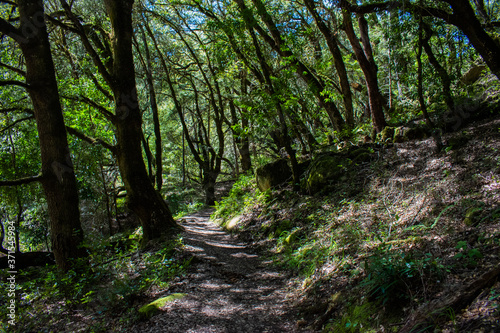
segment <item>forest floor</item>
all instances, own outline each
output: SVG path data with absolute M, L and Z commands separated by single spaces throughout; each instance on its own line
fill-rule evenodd
M 290 294 L 287 289 L 287 281 L 283 273 L 270 266 L 269 262 L 263 261 L 248 245 L 237 240 L 210 220 L 211 209 L 205 209 L 195 214 L 182 218 L 181 224 L 184 228 L 183 239 L 185 254 L 195 256 L 186 274 L 175 279 L 167 290 L 162 290 L 152 297 L 163 297 L 173 293 L 184 293 L 185 297 L 168 303 L 163 307 L 161 312 L 148 321 L 139 323 L 126 331 L 131 332 L 193 332 L 202 333 L 215 332 L 219 333 L 296 332 L 300 323 L 289 299 Z
M 223 200 L 215 214 L 218 223 L 230 228 L 240 239 L 253 243 L 255 248 L 271 257 L 274 262 L 289 271 L 296 308 L 300 308 L 306 327 L 327 332 L 500 332 L 500 120 L 498 116 L 470 123 L 457 131 L 443 134 L 444 149 L 438 153 L 433 138 L 383 145 L 373 145 L 374 159 L 350 167 L 346 175 L 326 185 L 322 191 L 313 195 L 295 192 L 287 186 L 265 193 L 246 194 L 256 186 L 250 181 L 245 185 L 236 184 L 239 193 Z

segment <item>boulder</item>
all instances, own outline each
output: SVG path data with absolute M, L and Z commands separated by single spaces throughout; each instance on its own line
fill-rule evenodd
M 150 318 L 160 311 L 160 309 L 166 305 L 169 302 L 173 301 L 177 299 L 180 299 L 186 296 L 186 294 L 180 293 L 175 293 L 168 296 L 161 298 L 158 299 L 148 304 L 141 307 L 138 311 L 141 317 L 146 318 L 146 319 Z
M 357 148 L 348 152 L 348 156 L 352 161 L 354 164 L 358 164 L 370 161 L 372 157 L 372 153 L 369 149 L 363 148 Z
M 344 172 L 344 168 L 342 164 L 346 159 L 341 158 L 340 156 L 320 155 L 312 162 L 310 167 L 306 175 L 305 184 L 304 182 L 303 187 L 310 193 L 314 193 L 318 191 L 326 184 L 339 178 Z
M 462 77 L 460 80 L 463 84 L 467 85 L 471 85 L 472 84 L 478 80 L 482 72 L 486 69 L 486 65 L 476 65 L 468 70 Z
M 258 188 L 262 191 L 265 191 L 285 183 L 291 178 L 292 172 L 288 164 L 286 159 L 281 159 L 274 162 L 265 165 L 261 167 L 256 170 L 256 179 Z
M 405 141 L 405 131 L 408 130 L 404 127 L 397 127 L 395 130 L 393 142 L 396 143 L 401 143 Z

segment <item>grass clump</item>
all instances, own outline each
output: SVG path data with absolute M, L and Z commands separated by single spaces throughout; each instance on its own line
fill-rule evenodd
M 215 212 L 212 214 L 211 218 L 218 221 L 223 227 L 231 218 L 244 213 L 261 203 L 265 202 L 269 195 L 269 191 L 262 192 L 256 189 L 256 181 L 254 175 L 242 175 L 234 184 L 227 197 L 223 197 L 221 201 L 215 203 Z

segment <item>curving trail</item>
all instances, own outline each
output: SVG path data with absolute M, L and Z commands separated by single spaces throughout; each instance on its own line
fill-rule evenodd
M 291 307 L 291 302 L 287 300 L 286 279 L 264 262 L 244 244 L 237 241 L 208 219 L 213 210 L 203 210 L 191 216 L 184 217 L 182 223 L 185 230 L 183 236 L 187 251 L 193 253 L 198 260 L 190 268 L 187 275 L 180 280 L 173 283 L 160 297 L 173 293 L 187 293 L 186 297 L 167 304 L 161 313 L 133 328 L 130 332 L 171 332 L 182 333 L 193 332 L 202 333 L 215 332 L 220 333 L 307 332 L 297 327 L 297 320 Z

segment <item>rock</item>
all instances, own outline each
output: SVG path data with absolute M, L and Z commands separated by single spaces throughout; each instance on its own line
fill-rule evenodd
M 225 225 L 225 229 L 231 231 L 236 228 L 241 221 L 242 216 L 240 215 L 234 217 Z
M 177 299 L 180 299 L 186 296 L 186 294 L 180 293 L 175 293 L 170 295 L 156 300 L 148 304 L 141 307 L 138 311 L 141 317 L 146 318 L 146 319 L 150 318 L 160 311 L 160 307 L 161 309 L 166 304 Z
M 281 159 L 274 162 L 265 165 L 261 167 L 256 170 L 256 179 L 258 188 L 262 191 L 265 191 L 269 189 L 280 185 L 288 181 L 292 175 L 291 169 L 289 167 L 286 159 Z
M 392 141 L 394 136 L 395 131 L 394 127 L 386 126 L 380 133 L 379 135 L 382 142 Z
M 466 212 L 464 220 L 464 224 L 468 226 L 472 226 L 476 225 L 479 221 L 478 222 L 478 217 L 479 217 L 482 211 L 482 209 L 478 207 L 472 207 L 474 208 L 469 208 Z
M 302 186 L 310 193 L 314 193 L 320 190 L 322 186 L 323 186 L 329 182 L 339 178 L 344 172 L 344 168 L 341 164 L 346 161 L 338 156 L 320 155 L 312 162 L 306 177 L 305 182 Z
M 470 69 L 464 74 L 460 80 L 463 84 L 467 85 L 471 85 L 472 84 L 478 80 L 482 72 L 486 69 L 486 65 L 476 65 Z
M 371 154 L 372 154 L 370 150 L 365 148 L 358 148 L 353 150 L 348 153 L 349 158 L 351 159 L 353 163 L 357 164 L 370 161 L 372 156 Z
M 425 128 L 419 126 L 417 127 L 409 128 L 404 131 L 404 141 L 415 140 L 420 140 L 425 139 L 429 137 L 429 133 L 428 132 Z

